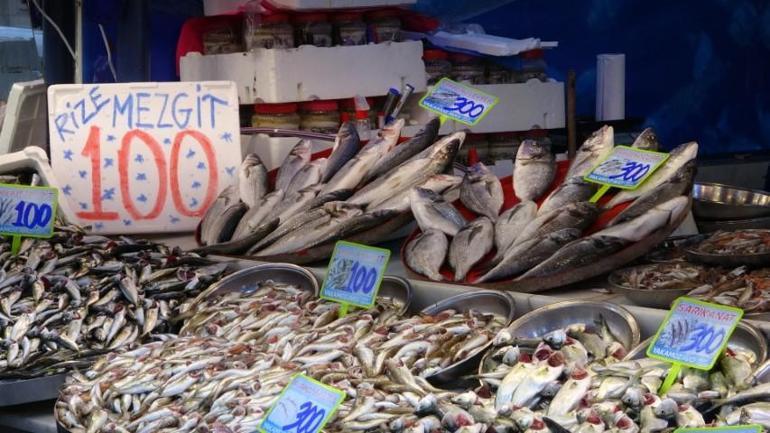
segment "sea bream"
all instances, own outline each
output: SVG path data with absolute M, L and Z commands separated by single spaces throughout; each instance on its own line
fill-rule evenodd
M 439 272 L 446 256 L 449 244 L 446 236 L 442 231 L 429 229 L 422 232 L 406 244 L 404 248 L 406 262 L 408 266 L 417 272 L 435 281 L 439 281 L 443 280 L 443 276 Z
M 504 197 L 502 187 L 498 178 L 481 162 L 477 162 L 468 168 L 460 188 L 460 201 L 469 209 L 480 215 L 486 216 L 492 220 L 496 220 L 504 201 Z
M 305 165 L 309 163 L 311 158 L 312 142 L 309 140 L 301 140 L 295 145 L 287 155 L 280 166 L 277 173 L 275 183 L 275 190 L 285 191 L 294 177 Z
M 683 166 L 697 157 L 698 149 L 698 144 L 695 142 L 688 142 L 677 147 L 670 152 L 669 157 L 664 164 L 646 179 L 644 183 L 635 190 L 623 190 L 619 192 L 608 202 L 603 206 L 608 209 L 618 204 L 632 200 L 645 194 L 671 179 Z
M 659 147 L 659 143 L 657 135 L 652 128 L 648 127 L 641 132 L 636 138 L 633 143 L 631 147 L 639 149 L 646 150 L 658 151 Z
M 404 120 L 400 119 L 383 128 L 380 137 L 367 143 L 357 154 L 340 168 L 329 180 L 324 186 L 320 193 L 323 194 L 342 189 L 353 189 L 358 186 L 369 172 L 380 160 L 385 155 L 394 147 L 397 142 L 404 124 Z
M 454 272 L 454 281 L 463 281 L 469 270 L 485 256 L 490 252 L 493 246 L 494 227 L 492 221 L 487 217 L 482 216 L 472 221 L 458 232 L 456 236 L 452 239 L 449 249 L 448 261 Z
M 441 195 L 429 190 L 417 187 L 412 189 L 409 194 L 412 212 L 419 227 L 424 231 L 434 229 L 441 231 L 450 236 L 455 236 L 459 230 L 463 228 L 467 222 L 453 205 L 445 201 Z
M 328 158 L 326 169 L 322 177 L 321 181 L 326 182 L 359 151 L 361 145 L 359 136 L 353 122 L 343 122 L 335 138 L 331 153 Z
M 537 215 L 537 205 L 532 201 L 522 201 L 502 213 L 495 222 L 495 234 L 494 239 L 497 252 L 496 251 L 495 262 L 499 261 L 523 230 Z
M 453 161 L 465 137 L 465 133 L 459 132 L 441 139 L 425 151 L 401 164 L 357 191 L 348 201 L 351 203 L 375 207 L 379 204 L 416 186 L 420 186 L 433 176 L 442 173 Z
M 533 140 L 524 140 L 519 147 L 517 153 L 514 164 L 513 179 L 514 190 L 516 197 L 523 201 L 531 201 L 538 200 L 547 190 L 553 181 L 556 173 L 556 162 L 548 144 Z

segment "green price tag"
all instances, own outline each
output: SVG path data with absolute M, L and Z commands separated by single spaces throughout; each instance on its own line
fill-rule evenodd
M 595 202 L 612 187 L 630 190 L 636 189 L 668 159 L 669 153 L 658 152 L 633 148 L 628 146 L 616 146 L 608 157 L 595 166 L 584 176 L 584 180 L 603 185 L 590 201 Z
M 449 118 L 467 125 L 472 126 L 480 122 L 499 101 L 498 97 L 490 95 L 472 87 L 453 81 L 447 78 L 442 78 L 419 102 L 420 106 L 439 115 L 442 123 Z
M 335 246 L 320 294 L 321 298 L 340 303 L 343 307 L 340 314 L 345 316 L 349 305 L 365 308 L 370 308 L 374 305 L 390 255 L 390 250 L 343 241 L 338 241 Z
M 712 427 L 690 428 L 679 428 L 674 431 L 674 433 L 761 433 L 763 430 L 762 426 L 757 424 L 752 424 L 748 425 L 738 425 L 732 426 Z
M 674 363 L 661 388 L 661 392 L 667 391 L 673 383 L 682 366 L 703 370 L 710 370 L 724 350 L 732 334 L 743 315 L 742 309 L 709 303 L 686 297 L 680 297 L 675 301 L 647 349 L 646 353 L 648 357 Z
M 297 374 L 283 390 L 266 415 L 259 427 L 259 431 L 263 433 L 316 433 L 320 432 L 345 399 L 345 393 L 338 389 L 331 387 L 302 374 Z
M 7 236 L 12 236 L 12 251 L 14 255 L 18 252 L 22 236 L 27 237 L 48 238 L 52 236 L 55 222 L 58 194 L 58 190 L 54 188 L 8 184 L 0 184 L 0 234 Z

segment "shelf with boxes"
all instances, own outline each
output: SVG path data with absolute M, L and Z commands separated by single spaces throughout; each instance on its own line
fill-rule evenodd
M 310 11 L 351 8 L 365 8 L 395 6 L 414 4 L 418 0 L 268 0 L 268 4 L 275 8 L 298 11 Z M 232 13 L 241 10 L 250 0 L 204 0 L 204 13 L 209 16 Z

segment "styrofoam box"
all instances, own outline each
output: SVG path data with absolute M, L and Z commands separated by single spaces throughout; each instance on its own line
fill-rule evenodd
M 486 117 L 473 127 L 454 121 L 447 121 L 442 127 L 441 131 L 460 131 L 469 129 L 473 133 L 490 133 L 516 131 L 526 131 L 534 128 L 555 129 L 565 127 L 565 102 L 564 83 L 555 81 L 542 82 L 538 80 L 531 80 L 525 83 L 477 85 L 472 86 L 483 92 L 498 96 L 499 102 L 489 113 Z M 412 121 L 421 124 L 426 122 L 428 118 L 436 115 L 431 112 L 422 108 L 418 104 L 422 96 L 411 98 L 408 108 Z
M 291 49 L 255 49 L 249 52 L 213 55 L 189 54 L 181 58 L 181 81 L 227 80 L 236 82 L 240 104 L 297 102 L 318 99 L 331 99 L 350 98 L 356 95 L 369 96 L 380 96 L 386 93 L 389 87 L 399 88 L 405 83 L 411 84 L 418 93 L 426 89 L 426 78 L 422 54 L 422 43 L 418 41 L 409 41 L 353 46 L 321 47 L 307 46 Z
M 377 7 L 403 5 L 416 3 L 417 0 L 269 0 L 269 3 L 281 9 L 300 10 L 336 9 L 349 8 Z M 248 0 L 204 0 L 204 11 L 205 15 L 218 15 L 232 13 L 239 10 Z

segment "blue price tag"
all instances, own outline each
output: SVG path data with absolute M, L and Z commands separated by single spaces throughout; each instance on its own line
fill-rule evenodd
M 319 433 L 346 397 L 344 392 L 314 380 L 302 374 L 297 374 L 284 389 L 259 426 L 259 430 L 264 433 Z
M 23 186 L 24 185 L 0 184 L 0 234 L 5 235 L 46 238 L 52 235 L 54 226 L 58 192 L 56 188 Z
M 320 297 L 324 299 L 365 308 L 370 308 L 374 305 L 379 289 L 390 255 L 390 250 L 372 247 L 344 241 L 338 241 L 330 261 L 329 269 L 321 290 Z
M 651 344 L 647 350 L 647 356 L 654 358 L 703 370 L 710 370 L 724 350 L 731 335 L 743 315 L 743 311 L 738 308 L 708 303 L 690 298 L 683 297 L 677 299 L 658 330 Z
M 473 88 L 451 80 L 447 78 L 443 78 L 420 100 L 419 105 L 438 114 L 468 125 L 474 125 L 483 119 L 499 100 L 496 96 L 490 95 Z
M 632 190 L 637 188 L 656 170 L 667 160 L 669 154 L 665 153 L 638 149 L 626 146 L 616 146 L 610 155 L 591 170 L 584 178 L 587 181 L 601 184 L 606 186 Z

